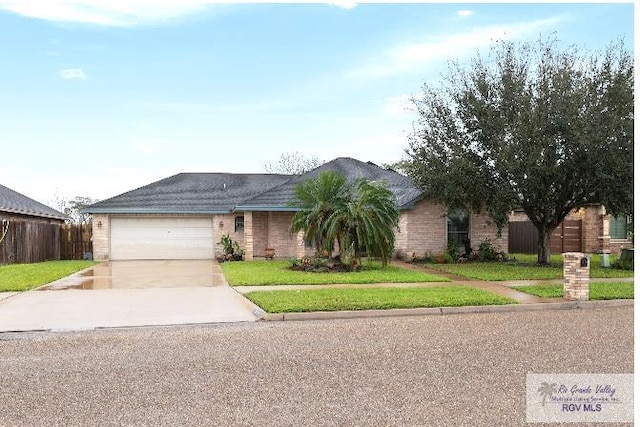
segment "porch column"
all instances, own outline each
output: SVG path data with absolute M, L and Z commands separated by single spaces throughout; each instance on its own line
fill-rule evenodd
M 304 232 L 302 231 L 298 231 L 300 232 L 296 233 L 295 240 L 295 250 L 296 258 L 301 258 L 305 256 L 305 249 Z
M 253 217 L 251 211 L 244 211 L 244 227 L 245 249 L 245 260 L 254 260 L 254 245 L 253 222 Z

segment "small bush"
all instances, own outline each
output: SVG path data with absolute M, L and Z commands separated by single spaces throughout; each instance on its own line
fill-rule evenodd
M 434 257 L 434 261 L 439 264 L 450 264 L 454 262 L 454 259 L 448 252 L 444 252 L 439 254 Z
M 423 261 L 426 263 L 434 263 L 435 261 L 435 257 L 430 251 L 426 251 L 424 257 Z
M 495 261 L 499 253 L 498 252 L 493 245 L 490 239 L 484 239 L 479 246 L 478 253 L 479 261 Z
M 447 244 L 446 252 L 452 260 L 458 260 L 460 257 L 460 246 L 458 242 L 450 240 Z
M 612 263 L 612 267 L 617 269 L 624 270 L 633 270 L 633 260 L 627 259 L 620 259 Z

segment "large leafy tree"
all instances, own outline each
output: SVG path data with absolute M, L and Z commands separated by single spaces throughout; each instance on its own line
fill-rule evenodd
M 451 207 L 466 207 L 478 212 L 485 209 L 500 228 L 507 224 L 509 211 L 517 207 L 522 207 L 537 229 L 539 236 L 538 263 L 547 264 L 550 259 L 550 235 L 569 212 L 591 203 L 602 203 L 610 214 L 632 214 L 633 204 L 633 58 L 621 42 L 610 46 L 604 52 L 588 53 L 573 47 L 561 49 L 556 40 L 549 38 L 533 43 L 517 44 L 505 41 L 497 42 L 486 58 L 479 55 L 466 66 L 452 62 L 441 86 L 425 86 L 422 96 L 413 100 L 419 116 L 407 148 L 408 162 L 404 164 L 406 172 L 424 188 L 427 195 Z
M 292 224 L 292 232 L 304 231 L 305 239 L 315 241 L 317 251 L 333 252 L 334 242 L 338 244 L 341 261 L 354 267 L 360 264 L 362 253 L 381 258 L 384 265 L 388 264 L 395 242 L 394 229 L 398 227 L 399 215 L 394 196 L 384 183 L 367 181 L 361 178 L 349 184 L 343 175 L 334 171 L 325 171 L 318 174 L 317 179 L 304 181 L 295 188 L 297 200 L 293 204 L 301 209 L 294 216 Z

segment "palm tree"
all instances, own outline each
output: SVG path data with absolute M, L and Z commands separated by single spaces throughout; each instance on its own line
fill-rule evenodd
M 336 207 L 345 203 L 349 196 L 349 190 L 344 175 L 332 171 L 320 172 L 315 180 L 309 179 L 298 184 L 295 188 L 296 201 L 291 205 L 302 209 L 294 215 L 291 228 L 292 232 L 304 231 L 304 239 L 315 243 L 316 251 L 327 250 L 330 254 L 333 250 L 333 240 L 327 240 L 324 230 L 324 225 L 329 217 Z
M 297 206 L 303 209 L 294 216 L 292 227 L 293 232 L 304 230 L 306 239 L 314 238 L 317 250 L 325 250 L 329 253 L 333 251 L 334 242 L 338 243 L 341 261 L 354 267 L 361 263 L 361 255 L 363 251 L 369 256 L 379 256 L 385 266 L 388 262 L 395 243 L 394 228 L 398 227 L 399 215 L 394 196 L 384 183 L 367 181 L 362 178 L 348 185 L 344 176 L 336 172 L 330 171 L 320 173 L 316 180 L 303 182 L 296 188 Z
M 557 385 L 556 383 L 552 383 L 550 384 L 546 382 L 542 382 L 540 387 L 539 387 L 537 391 L 542 397 L 542 405 L 544 406 L 546 402 L 547 397 L 551 398 L 557 391 L 555 387 Z

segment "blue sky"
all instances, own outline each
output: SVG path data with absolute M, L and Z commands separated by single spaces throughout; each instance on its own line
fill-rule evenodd
M 211 4 L 197 0 L 177 2 L 146 0 L 117 1 L 33 2 L 0 0 L 0 62 L 2 73 L 0 92 L 0 127 L 2 143 L 0 183 L 47 204 L 57 196 L 107 198 L 179 172 L 264 172 L 264 162 L 275 161 L 282 153 L 297 151 L 326 161 L 343 155 L 377 163 L 391 163 L 400 159 L 416 115 L 406 110 L 408 97 L 419 94 L 422 83 L 437 84 L 449 58 L 464 60 L 479 50 L 484 52 L 494 39 L 533 40 L 553 32 L 561 42 L 596 50 L 623 36 L 631 50 L 633 46 L 633 4 L 609 4 Z

